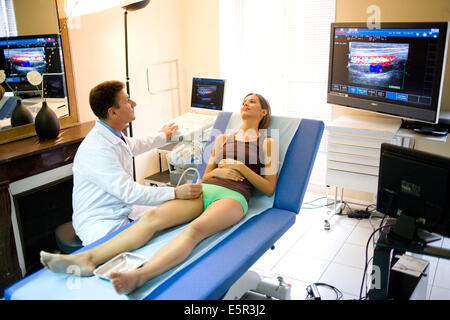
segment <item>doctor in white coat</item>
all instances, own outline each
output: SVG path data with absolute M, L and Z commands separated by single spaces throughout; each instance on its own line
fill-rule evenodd
M 141 185 L 133 180 L 132 157 L 165 144 L 177 127 L 172 124 L 163 126 L 158 135 L 136 138 L 127 137 L 122 134 L 122 130 L 135 119 L 134 108 L 136 104 L 125 91 L 123 83 L 118 81 L 106 81 L 93 88 L 90 93 L 89 102 L 94 113 L 99 119 L 81 144 L 76 154 L 73 165 L 73 211 L 72 222 L 76 233 L 85 246 L 130 222 L 129 216 L 137 206 L 154 206 L 173 199 L 189 199 L 198 198 L 201 194 L 201 184 L 188 184 L 177 187 L 150 187 Z

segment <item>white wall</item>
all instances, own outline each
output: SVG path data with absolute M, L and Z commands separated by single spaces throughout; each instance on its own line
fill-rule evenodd
M 208 76 L 215 76 L 219 73 L 218 38 L 218 0 L 152 0 L 146 8 L 128 13 L 129 69 L 130 79 L 130 95 L 137 102 L 136 113 L 137 118 L 133 123 L 133 135 L 140 136 L 156 132 L 180 110 L 186 110 L 191 88 L 191 79 L 193 75 Z M 114 8 L 105 11 L 84 16 L 72 22 L 70 38 L 79 113 L 81 122 L 95 119 L 88 103 L 88 96 L 91 88 L 102 81 L 114 79 L 125 81 L 124 16 L 122 8 Z M 157 77 L 152 79 L 151 87 L 162 89 L 157 82 L 163 72 L 153 65 L 170 60 L 178 60 L 180 91 L 151 95 L 147 87 L 147 67 L 151 68 L 150 74 Z M 136 166 L 137 180 L 142 183 L 144 178 L 158 171 L 159 165 L 154 152 L 149 152 L 136 158 Z M 172 73 L 170 81 L 175 82 Z
M 189 102 L 192 76 L 218 77 L 220 73 L 219 40 L 219 0 L 152 0 L 148 6 L 140 11 L 130 12 L 128 16 L 131 95 L 138 103 L 136 111 L 137 119 L 133 124 L 134 135 L 143 135 L 156 131 L 177 112 L 186 110 Z M 110 79 L 124 80 L 125 72 L 123 11 L 120 7 L 81 17 L 78 26 L 70 30 L 72 52 L 80 120 L 85 121 L 95 119 L 88 104 L 88 94 L 90 89 L 99 82 Z M 450 3 L 446 0 L 434 0 L 425 3 L 421 0 L 380 0 L 375 3 L 370 0 L 336 0 L 336 21 L 364 21 L 368 18 L 367 7 L 374 4 L 380 7 L 382 21 L 450 21 Z M 146 70 L 148 66 L 177 58 L 179 69 L 179 78 L 180 90 L 166 94 L 150 95 L 147 90 L 147 79 Z M 145 177 L 158 171 L 158 164 L 152 152 L 136 158 L 138 182 Z M 432 142 L 417 141 L 416 148 L 450 156 L 450 141 L 444 144 Z M 342 114 L 353 114 L 359 112 L 352 109 L 335 106 L 333 110 L 333 119 Z M 444 95 L 444 109 L 450 110 L 450 94 Z M 449 91 L 449 75 L 450 63 L 448 63 L 444 90 Z
M 68 22 L 75 87 L 77 96 L 79 120 L 83 122 L 96 119 L 89 106 L 88 99 L 90 89 L 102 81 L 115 79 L 124 81 L 125 75 L 123 36 L 123 31 L 122 10 L 117 8 L 72 19 Z
M 198 76 L 209 78 L 216 78 L 220 76 L 219 35 L 219 0 L 185 0 L 181 2 L 182 4 L 182 37 L 184 61 L 183 67 L 184 73 L 182 79 L 184 86 L 184 94 L 186 99 L 184 107 L 187 108 L 190 102 L 191 91 L 192 87 L 192 77 Z

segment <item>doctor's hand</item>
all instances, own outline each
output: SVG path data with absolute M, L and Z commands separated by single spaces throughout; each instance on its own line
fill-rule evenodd
M 175 199 L 193 199 L 197 198 L 201 195 L 202 189 L 202 185 L 200 184 L 186 184 L 175 187 Z
M 164 125 L 159 132 L 161 132 L 165 133 L 166 137 L 166 138 L 168 141 L 171 137 L 174 131 L 178 130 L 179 129 L 178 125 L 175 125 L 175 123 L 171 123 L 167 125 Z

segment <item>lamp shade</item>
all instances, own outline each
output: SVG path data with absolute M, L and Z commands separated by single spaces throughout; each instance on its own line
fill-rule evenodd
M 139 1 L 125 1 L 131 3 L 127 5 L 123 5 L 122 3 L 122 8 L 129 11 L 135 11 L 143 8 L 147 6 L 150 1 L 151 0 L 143 0 Z
M 65 0 L 65 12 L 68 17 L 74 17 L 101 11 L 115 7 L 120 6 L 128 10 L 137 10 L 146 6 L 151 0 L 94 0 L 96 1 L 88 0 Z

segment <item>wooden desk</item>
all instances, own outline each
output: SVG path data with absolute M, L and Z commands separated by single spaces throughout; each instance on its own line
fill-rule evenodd
M 15 244 L 14 235 L 12 231 L 11 214 L 11 197 L 9 186 L 13 182 L 47 171 L 72 163 L 76 152 L 81 142 L 94 125 L 96 121 L 90 121 L 79 125 L 61 130 L 57 138 L 41 142 L 37 136 L 1 145 L 0 146 L 0 296 L 2 296 L 5 288 L 21 278 L 22 274 L 18 261 L 17 250 Z

